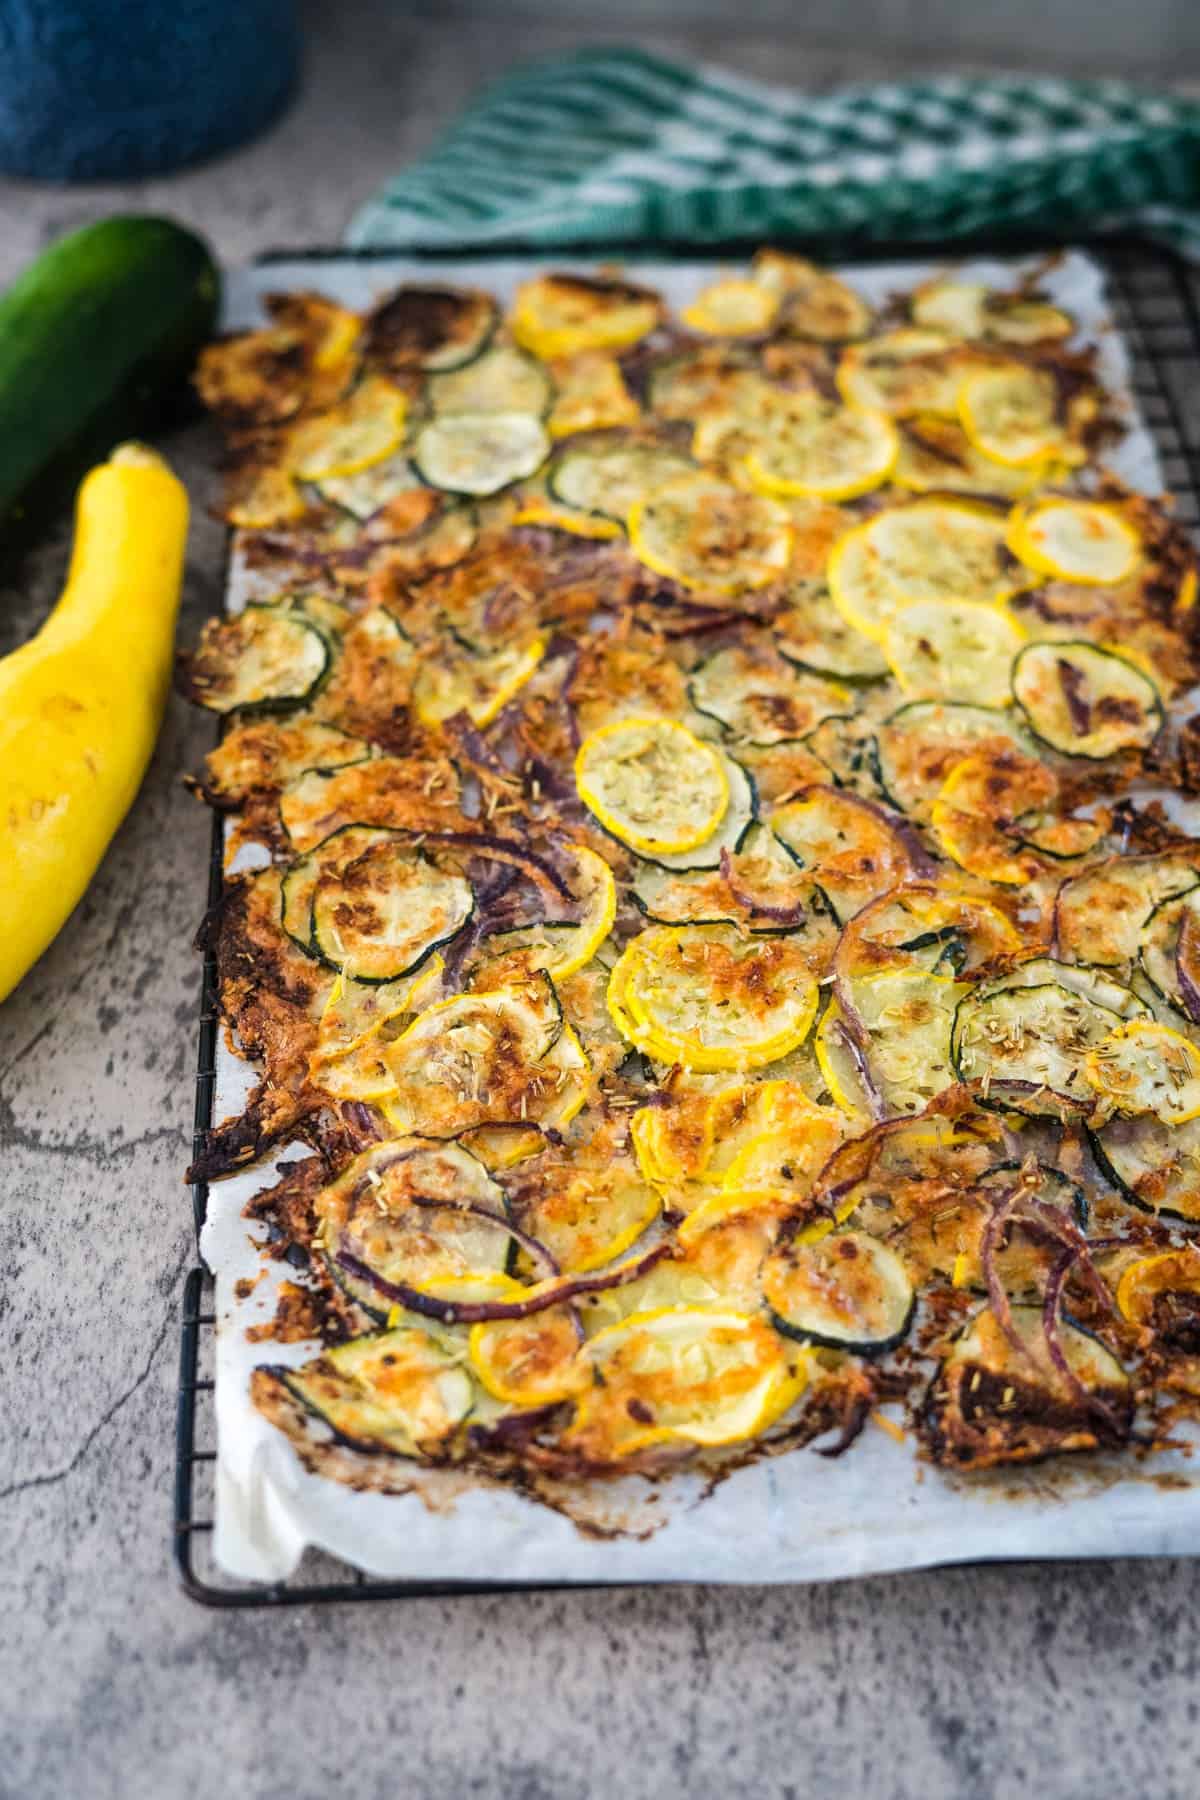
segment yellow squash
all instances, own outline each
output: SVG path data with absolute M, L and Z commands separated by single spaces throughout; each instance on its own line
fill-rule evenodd
M 0 663 L 0 1000 L 10 992 L 57 934 L 84 891 L 139 788 L 157 737 L 169 686 L 188 519 L 186 491 L 161 459 L 138 445 L 126 445 L 86 477 L 78 496 L 74 547 L 66 586 L 53 613 L 33 639 Z

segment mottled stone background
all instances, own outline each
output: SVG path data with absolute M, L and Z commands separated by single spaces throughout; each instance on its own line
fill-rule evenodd
M 668 1795 L 785 1800 L 820 1794 L 922 1800 L 1195 1795 L 1199 1578 L 1192 1563 L 986 1568 L 791 1591 L 706 1589 L 494 1598 L 250 1614 L 207 1613 L 178 1593 L 170 1561 L 173 1408 L 181 1279 L 193 1256 L 183 1170 L 191 1121 L 198 969 L 188 944 L 202 904 L 208 824 L 179 784 L 208 743 L 206 722 L 173 703 L 147 784 L 82 906 L 0 1017 L 0 1797 L 165 1800 L 200 1794 L 290 1800 L 350 1792 L 359 1800 L 627 1800 Z M 170 210 L 207 231 L 231 261 L 268 247 L 335 241 L 363 196 L 508 60 L 603 34 L 577 5 L 570 24 L 411 12 L 356 4 L 312 6 L 310 72 L 300 103 L 273 134 L 234 157 L 168 181 L 78 191 L 0 183 L 0 279 L 60 232 L 118 206 Z M 895 50 L 903 7 L 882 5 L 883 29 L 847 50 L 846 15 L 826 7 L 805 43 L 805 13 L 757 9 L 736 37 L 711 5 L 701 23 L 639 33 L 656 47 L 720 57 L 745 71 L 817 86 L 919 66 Z M 182 632 L 189 637 L 219 598 L 220 532 L 205 516 L 214 443 L 199 426 L 167 443 L 196 500 Z M 1053 33 L 1060 66 L 1089 73 L 1172 68 L 1173 0 L 1145 8 L 1137 55 L 1104 30 Z M 0 650 L 34 629 L 56 594 L 67 546 L 64 528 L 9 576 L 0 598 Z M 1028 30 L 1006 49 L 991 26 L 971 42 L 972 55 L 1028 67 L 1038 46 L 1032 6 Z

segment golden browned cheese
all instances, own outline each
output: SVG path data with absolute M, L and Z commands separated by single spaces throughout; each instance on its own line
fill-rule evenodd
M 1147 1079 L 1104 1088 L 1118 1025 L 1126 1058 L 1184 1039 L 1166 1068 L 1188 1072 L 1200 1043 L 1200 846 L 1138 790 L 1196 788 L 1196 734 L 1171 709 L 1199 672 L 1196 552 L 1165 501 L 1126 492 L 1102 470 L 1121 408 L 1036 276 L 995 294 L 948 276 L 874 310 L 842 276 L 767 250 L 672 319 L 661 297 L 614 273 L 530 275 L 506 310 L 488 294 L 432 278 L 381 296 L 362 317 L 312 293 L 272 298 L 265 326 L 210 347 L 196 382 L 230 439 L 229 519 L 261 613 L 212 624 L 180 668 L 184 691 L 229 718 L 196 789 L 227 817 L 226 847 L 270 863 L 230 877 L 207 926 L 222 1022 L 256 1079 L 241 1115 L 213 1123 L 195 1172 L 228 1174 L 299 1138 L 315 1152 L 249 1203 L 273 1227 L 269 1255 L 306 1254 L 304 1318 L 327 1350 L 300 1369 L 259 1368 L 252 1394 L 314 1468 L 383 1487 L 389 1457 L 465 1463 L 525 1488 L 699 1463 L 709 1471 L 834 1430 L 840 1455 L 880 1400 L 909 1395 L 904 1436 L 929 1460 L 961 1471 L 1128 1443 L 1136 1393 L 1200 1407 L 1194 1232 L 1200 1219 L 1200 1115 Z M 630 776 L 630 741 L 672 745 Z M 985 706 L 955 660 L 987 669 Z

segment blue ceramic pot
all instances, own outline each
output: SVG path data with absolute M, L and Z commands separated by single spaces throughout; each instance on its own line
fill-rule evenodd
M 294 0 L 0 0 L 0 171 L 50 180 L 118 178 L 163 172 L 233 146 L 262 129 L 287 101 L 296 80 L 299 42 Z

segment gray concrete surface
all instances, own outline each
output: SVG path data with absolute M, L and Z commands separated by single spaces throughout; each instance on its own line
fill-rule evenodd
M 146 787 L 86 899 L 50 953 L 0 1012 L 0 1779 L 2 1800 L 143 1800 L 221 1793 L 233 1800 L 304 1800 L 351 1791 L 361 1800 L 607 1800 L 676 1795 L 789 1800 L 825 1793 L 875 1800 L 1195 1794 L 1200 1575 L 1190 1563 L 961 1570 L 805 1590 L 678 1591 L 513 1597 L 270 1614 L 209 1614 L 177 1592 L 169 1559 L 173 1403 L 181 1280 L 193 1253 L 182 1171 L 190 1126 L 198 969 L 187 945 L 202 901 L 207 822 L 178 784 L 205 748 L 206 725 L 173 704 Z M 352 206 L 505 59 L 565 41 L 562 27 L 444 29 L 384 10 L 355 29 L 355 8 L 313 12 L 314 62 L 301 104 L 271 136 L 236 157 L 169 182 L 78 192 L 0 183 L 0 279 L 59 230 L 120 204 L 166 206 L 208 230 L 229 258 L 273 244 L 336 239 Z M 877 72 L 870 58 L 813 52 L 774 33 L 729 46 L 708 26 L 664 43 L 724 55 L 745 69 L 819 82 Z M 200 428 L 169 444 L 197 502 L 183 630 L 189 635 L 217 600 L 220 533 L 203 515 L 214 445 Z M 58 586 L 67 541 L 61 531 L 0 592 L 0 650 L 37 625 Z

